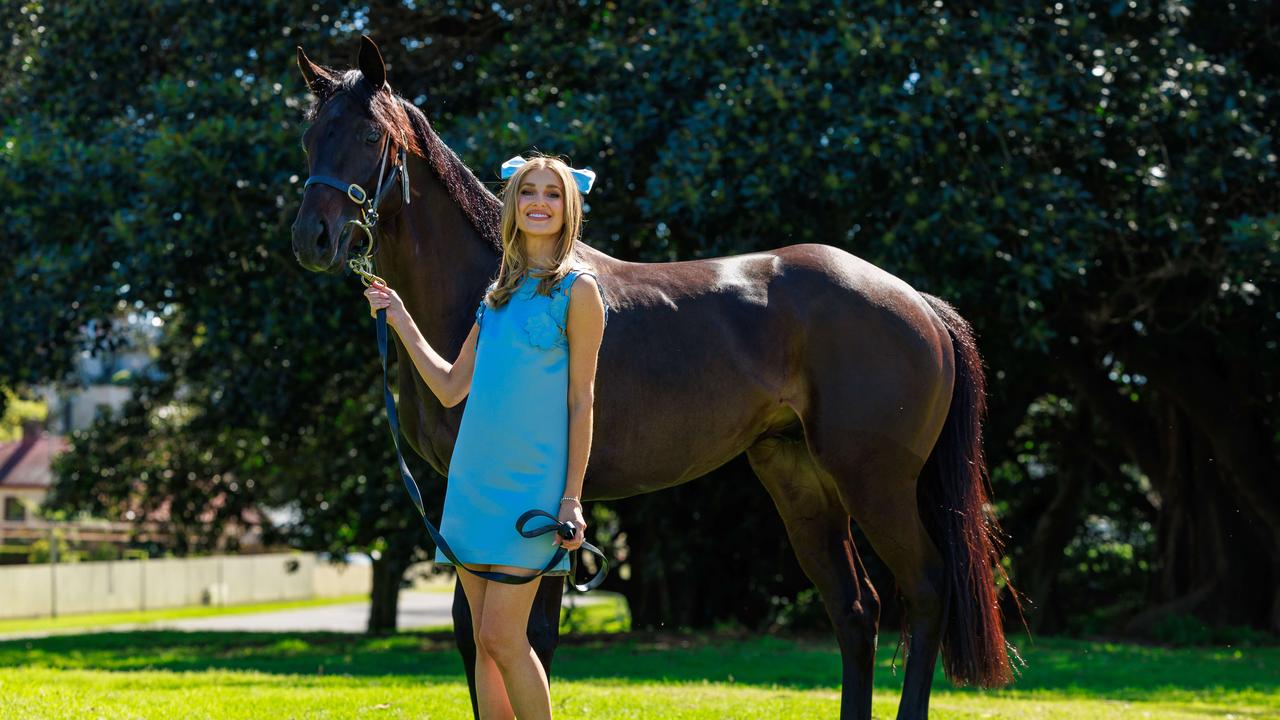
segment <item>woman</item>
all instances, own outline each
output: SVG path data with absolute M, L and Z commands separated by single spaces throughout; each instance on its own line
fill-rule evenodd
M 581 545 L 586 526 L 580 496 L 591 444 L 597 356 L 608 314 L 595 274 L 574 264 L 573 245 L 582 230 L 582 194 L 588 192 L 595 174 L 571 168 L 554 157 L 536 156 L 527 161 L 517 156 L 503 164 L 504 187 L 501 226 L 503 254 L 499 272 L 476 310 L 475 321 L 454 363 L 445 362 L 422 337 L 394 290 L 378 282 L 364 290 L 373 314 L 386 307 L 387 321 L 401 339 L 422 378 L 446 407 L 468 398 L 451 461 L 440 532 L 466 568 L 529 576 L 547 565 L 558 543 L 571 552 Z M 471 609 L 477 650 L 476 681 L 480 720 L 532 720 L 552 717 L 548 680 L 525 635 L 537 581 L 514 585 L 490 581 L 464 571 L 458 573 Z M 563 542 L 558 532 L 527 539 L 515 531 L 515 519 L 534 506 L 558 514 L 559 521 L 572 521 L 582 532 Z M 548 575 L 568 575 L 568 553 Z M 435 563 L 453 564 L 436 549 Z

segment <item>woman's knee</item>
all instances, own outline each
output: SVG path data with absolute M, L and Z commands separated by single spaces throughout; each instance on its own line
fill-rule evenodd
M 539 586 L 535 583 L 510 585 L 497 582 L 491 582 L 486 585 L 484 606 L 476 643 L 485 647 L 485 652 L 500 662 L 509 659 L 517 661 L 531 653 L 531 648 L 527 635 L 528 620 L 533 599 Z M 534 573 L 531 569 L 493 564 L 492 570 L 509 574 L 529 575 Z
M 524 627 L 513 627 L 508 623 L 504 623 L 495 618 L 492 620 L 482 619 L 481 624 L 476 634 L 477 646 L 481 651 L 500 662 L 509 659 L 517 659 L 529 654 L 531 647 L 526 636 Z

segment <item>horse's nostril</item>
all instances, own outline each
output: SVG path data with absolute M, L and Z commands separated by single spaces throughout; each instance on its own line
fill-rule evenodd
M 316 247 L 322 249 L 326 246 L 327 232 L 327 227 L 326 222 L 322 219 L 319 223 L 319 230 L 315 240 Z

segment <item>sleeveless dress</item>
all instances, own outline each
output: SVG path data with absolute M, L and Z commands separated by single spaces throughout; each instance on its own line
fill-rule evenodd
M 539 280 L 528 275 L 502 308 L 489 308 L 483 298 L 474 315 L 479 329 L 472 381 L 449 468 L 440 532 L 463 564 L 501 564 L 541 571 L 555 553 L 554 532 L 527 539 L 514 529 L 518 516 L 537 507 L 557 517 L 566 484 L 568 456 L 568 342 L 565 330 L 570 288 L 576 278 L 591 271 L 572 269 L 545 297 L 536 293 Z M 567 575 L 571 566 L 568 553 L 547 575 Z M 526 531 L 552 523 L 541 516 L 526 523 Z M 432 556 L 435 564 L 454 564 L 437 548 Z

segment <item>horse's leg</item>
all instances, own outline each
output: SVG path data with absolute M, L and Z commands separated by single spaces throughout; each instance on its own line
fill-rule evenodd
M 455 590 L 452 608 L 453 625 L 455 641 L 462 659 L 467 678 L 474 718 L 479 720 L 479 707 L 475 671 L 477 650 L 475 640 L 473 621 L 469 604 L 462 583 L 455 579 Z M 466 572 L 464 569 L 457 572 Z
M 749 461 L 779 510 L 798 561 L 808 577 L 816 586 L 835 630 L 842 657 L 842 679 L 841 720 L 867 720 L 871 717 L 872 687 L 879 608 L 879 599 L 860 560 L 850 532 L 850 519 L 829 481 L 822 478 L 803 441 L 775 437 L 759 441 L 747 451 Z
M 543 666 L 549 682 L 551 678 L 551 662 L 558 643 L 562 596 L 564 585 L 564 577 L 544 577 L 537 581 L 540 585 L 532 603 L 528 623 L 528 639 Z M 474 631 L 470 607 L 461 583 L 455 581 L 455 591 L 452 609 L 455 641 L 461 655 L 467 677 L 474 719 L 479 720 L 478 699 L 475 678 L 476 649 Z
M 531 607 L 528 625 L 528 635 L 529 641 L 542 664 L 549 683 L 551 680 L 551 668 L 553 656 L 558 644 L 562 598 L 565 585 L 564 577 L 559 576 L 544 577 L 537 581 L 541 584 Z
M 927 718 L 929 696 L 946 616 L 946 586 L 942 556 L 927 533 L 918 510 L 916 488 L 923 461 L 915 455 L 879 437 L 853 432 L 838 422 L 832 423 L 844 431 L 838 443 L 834 437 L 823 437 L 828 425 L 811 418 L 805 427 L 822 473 L 831 475 L 842 505 L 853 517 L 876 552 L 892 572 L 907 604 L 910 634 L 906 662 L 903 692 L 898 712 L 898 719 Z

